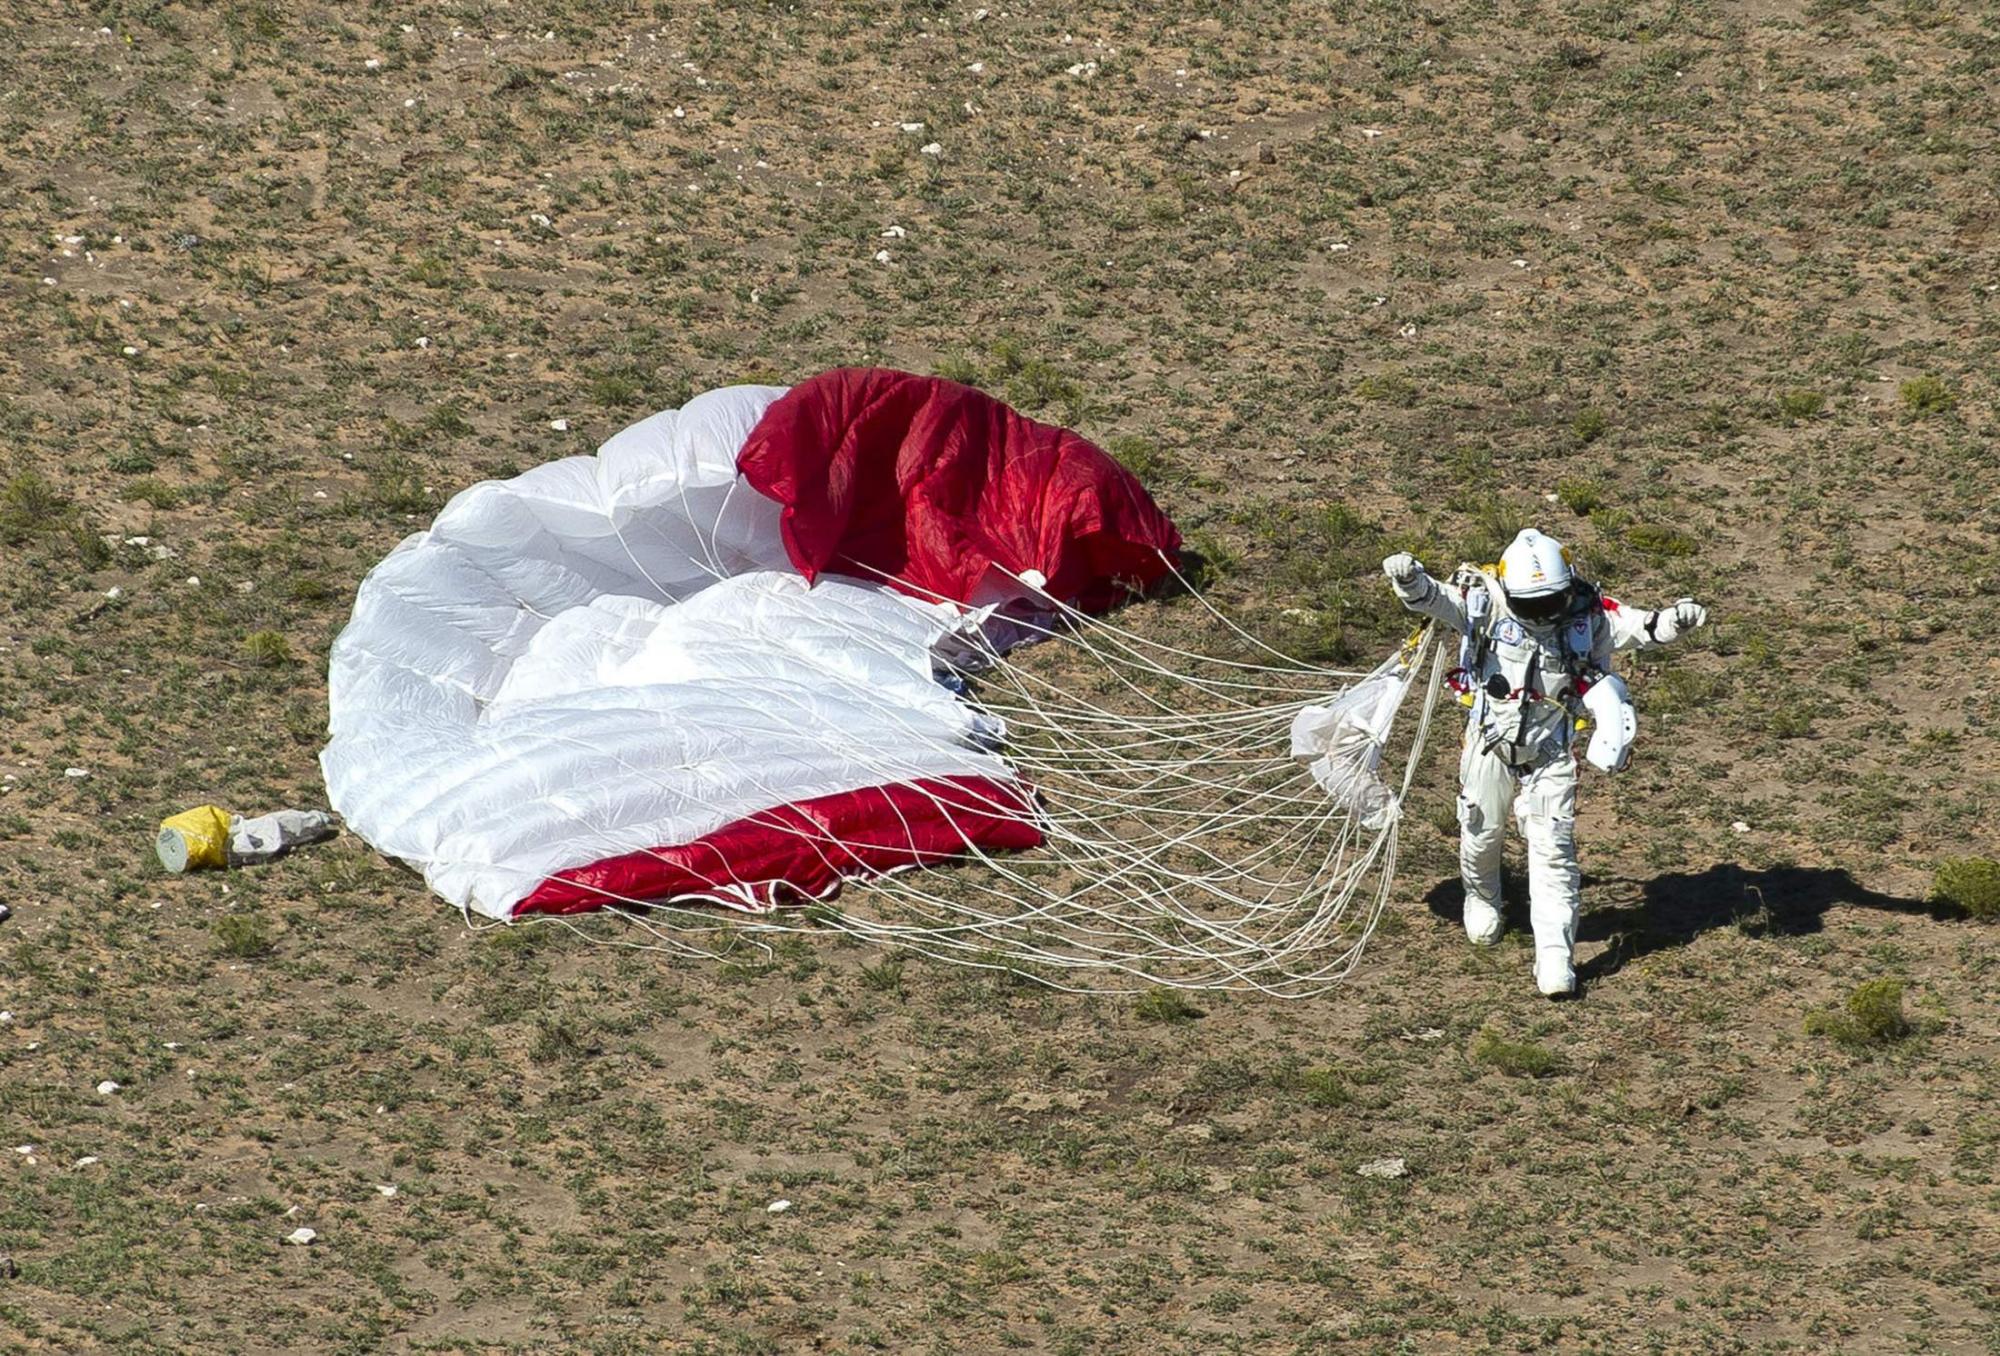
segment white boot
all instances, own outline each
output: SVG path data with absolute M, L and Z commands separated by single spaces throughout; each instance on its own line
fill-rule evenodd
M 1469 940 L 1476 946 L 1490 946 L 1499 942 L 1503 929 L 1502 915 L 1496 905 L 1467 892 L 1463 909 L 1463 922 Z
M 1575 995 L 1577 981 L 1569 952 L 1550 949 L 1537 951 L 1535 970 L 1538 989 L 1545 997 L 1564 998 Z

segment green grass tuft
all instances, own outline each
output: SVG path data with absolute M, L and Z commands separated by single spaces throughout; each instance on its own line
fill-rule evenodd
M 275 942 L 263 920 L 253 914 L 228 914 L 217 920 L 212 928 L 219 948 L 224 955 L 244 959 L 260 957 L 268 954 L 275 949 Z
M 1477 1062 L 1489 1065 L 1504 1074 L 1515 1077 L 1540 1078 L 1559 1072 L 1561 1065 L 1560 1056 L 1544 1046 L 1530 1042 L 1509 1041 L 1489 1028 L 1482 1031 L 1472 1051 L 1472 1058 Z
M 1164 1024 L 1177 1024 L 1187 1022 L 1206 1015 L 1181 992 L 1166 988 L 1156 988 L 1148 991 L 1135 1003 L 1134 1011 L 1139 1020 Z
M 1601 439 L 1611 428 L 1611 418 L 1603 411 L 1594 407 L 1584 409 L 1576 415 L 1572 422 L 1572 431 L 1581 444 L 1589 444 Z
M 1559 481 L 1556 488 L 1558 498 L 1562 505 L 1578 516 L 1586 516 L 1606 505 L 1604 486 L 1598 480 L 1582 477 L 1568 477 Z
M 1804 1025 L 1808 1034 L 1825 1036 L 1850 1049 L 1869 1049 L 1893 1044 L 1913 1034 L 1916 1029 L 1904 1014 L 1902 1007 L 1903 983 L 1893 979 L 1877 979 L 1862 983 L 1852 991 L 1843 1006 L 1809 1014 Z
M 278 667 L 291 662 L 294 657 L 289 642 L 281 633 L 270 630 L 260 630 L 247 636 L 243 645 L 244 653 L 252 664 L 261 667 Z
M 1942 379 L 1927 375 L 1910 379 L 1902 383 L 1899 389 L 1899 396 L 1904 409 L 1919 417 L 1950 411 L 1956 404 L 1956 395 Z
M 1624 534 L 1626 543 L 1642 554 L 1659 558 L 1679 558 L 1691 555 L 1695 549 L 1695 542 L 1682 532 L 1664 525 L 1640 522 L 1628 528 Z
M 1818 391 L 1800 388 L 1783 392 L 1777 398 L 1777 408 L 1782 419 L 1788 423 L 1811 419 L 1824 409 L 1826 397 Z
M 2000 918 L 2000 862 L 1989 858 L 1967 857 L 1947 860 L 1939 865 L 1935 873 L 1932 900 L 1957 908 L 1972 918 L 1991 921 Z

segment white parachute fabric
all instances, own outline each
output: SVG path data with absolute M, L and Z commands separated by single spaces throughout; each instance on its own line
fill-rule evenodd
M 954 816 L 934 787 L 958 778 L 986 787 L 978 810 L 1031 823 L 1043 846 L 1011 855 L 964 841 L 965 871 L 881 869 L 809 913 L 778 910 L 761 882 L 733 878 L 677 897 L 732 904 L 731 916 L 599 890 L 667 950 L 712 956 L 777 932 L 837 928 L 867 940 L 1080 991 L 1119 992 L 1159 985 L 1311 996 L 1351 973 L 1391 894 L 1401 814 L 1440 688 L 1440 652 L 1398 778 L 1385 774 L 1395 722 L 1433 647 L 1427 632 L 1367 674 L 1292 659 L 1242 631 L 1193 590 L 1147 608 L 1186 639 L 1176 645 L 1064 604 L 1034 574 L 990 578 L 968 602 L 920 597 L 908 580 L 800 577 L 784 548 L 779 508 L 738 477 L 737 452 L 781 388 L 739 387 L 714 391 L 624 430 L 599 450 L 466 490 L 369 574 L 330 659 L 330 741 L 321 758 L 333 807 L 376 848 L 416 865 L 436 892 L 470 912 L 503 921 L 558 873 L 688 843 L 750 819 L 853 875 L 851 860 L 809 823 L 761 812 L 872 788 L 897 787 Z M 1032 786 L 1034 804 L 1003 797 Z
M 828 578 L 812 589 L 789 566 L 778 531 L 778 508 L 736 480 L 735 452 L 778 388 L 724 388 L 636 425 L 606 443 L 597 456 L 572 458 L 458 494 L 427 531 L 410 536 L 366 578 L 330 660 L 330 742 L 321 759 L 333 807 L 371 844 L 420 868 L 435 891 L 462 908 L 503 919 L 549 875 L 624 853 L 690 841 L 752 813 L 810 797 L 929 777 L 1008 775 L 990 751 L 1001 730 L 934 682 L 929 651 L 960 625 L 958 609 L 916 600 L 878 583 Z
M 1369 830 L 1383 830 L 1399 813 L 1399 798 L 1380 773 L 1391 728 L 1410 686 L 1411 675 L 1405 658 L 1398 654 L 1387 661 L 1368 676 L 1342 692 L 1330 704 L 1304 706 L 1293 719 L 1290 734 L 1292 755 L 1306 763 L 1315 781 L 1335 803 L 1345 806 Z
M 1289 659 L 1235 627 L 1194 593 L 1190 597 L 1254 657 L 1225 657 L 1177 647 L 1030 593 L 1052 624 L 1016 620 L 1050 643 L 1021 652 L 989 652 L 971 685 L 971 700 L 1006 723 L 1008 763 L 1036 787 L 1042 848 L 1019 854 L 969 853 L 977 860 L 965 870 L 882 875 L 799 918 L 775 915 L 747 924 L 735 919 L 717 941 L 715 919 L 671 907 L 651 909 L 641 921 L 660 948 L 680 954 L 717 956 L 775 933 L 834 928 L 871 942 L 977 968 L 1004 971 L 1070 992 L 1127 993 L 1154 987 L 1257 992 L 1290 999 L 1323 993 L 1353 971 L 1388 902 L 1395 878 L 1400 816 L 1442 688 L 1443 655 L 1424 631 L 1370 673 L 1336 670 Z M 1330 796 L 1285 746 L 1287 732 L 1302 710 L 1315 706 L 1349 710 L 1342 747 L 1375 779 L 1350 782 L 1379 813 L 1371 827 L 1355 809 L 1355 796 Z M 1420 681 L 1426 690 L 1393 787 L 1381 776 L 1391 720 Z

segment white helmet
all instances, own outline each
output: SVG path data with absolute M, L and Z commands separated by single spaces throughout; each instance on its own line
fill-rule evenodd
M 1556 540 L 1531 527 L 1521 531 L 1503 553 L 1495 574 L 1506 592 L 1508 609 L 1527 621 L 1551 620 L 1566 610 L 1576 579 L 1565 548 Z

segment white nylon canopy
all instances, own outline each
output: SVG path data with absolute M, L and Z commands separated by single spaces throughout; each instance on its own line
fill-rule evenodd
M 321 760 L 333 806 L 368 842 L 419 867 L 438 894 L 477 913 L 503 919 L 549 875 L 620 854 L 689 841 L 753 812 L 814 796 L 934 776 L 1006 776 L 1006 766 L 988 751 L 999 731 L 932 679 L 931 648 L 958 629 L 960 608 L 915 600 L 880 583 L 828 578 L 812 589 L 791 569 L 778 534 L 778 507 L 737 480 L 736 451 L 780 387 L 731 387 L 709 393 L 622 431 L 592 456 L 573 457 L 457 494 L 428 530 L 405 539 L 366 579 L 330 658 L 330 743 Z

